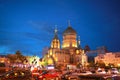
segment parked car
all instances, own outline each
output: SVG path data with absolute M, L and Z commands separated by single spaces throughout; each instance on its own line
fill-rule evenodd
M 31 73 L 33 78 L 35 78 L 39 77 L 39 73 L 40 74 L 38 70 L 32 70 Z
M 90 71 L 83 71 L 78 74 L 88 75 L 86 74 L 92 74 L 92 72 Z
M 112 68 L 110 71 L 111 74 L 118 74 L 119 73 L 117 69 L 118 68 Z
M 69 72 L 65 72 L 67 73 L 62 74 L 61 79 L 65 80 L 69 79 L 67 78 L 73 73 Z
M 0 80 L 11 80 L 9 79 L 14 80 L 23 80 L 21 79 L 25 80 L 24 79 L 30 80 L 30 75 L 31 77 L 30 73 L 27 72 L 29 71 L 21 71 L 17 70 L 19 71 L 9 71 L 5 73 L 0 76 Z
M 51 71 L 47 70 L 48 71 L 45 71 L 39 75 L 39 76 L 38 80 L 60 80 L 59 76 L 60 75 L 55 72 L 56 71 Z
M 98 74 L 106 74 L 106 72 L 100 68 L 97 68 L 99 69 L 95 72 Z
M 12 70 L 13 69 L 8 67 L 4 64 L 6 63 L 1 63 L 0 61 L 0 74 L 2 74 L 8 71 Z
M 120 80 L 120 76 L 115 75 L 117 76 L 115 76 L 110 74 L 89 74 L 87 75 L 79 75 L 78 78 L 79 76 L 79 80 Z
M 68 75 L 68 80 L 79 80 L 78 77 L 78 75 L 85 75 L 92 74 L 92 72 L 88 71 L 83 71 L 78 73 L 76 72 L 72 72 L 72 73 Z
M 68 77 L 68 80 L 78 80 L 78 73 L 76 72 L 71 73 Z

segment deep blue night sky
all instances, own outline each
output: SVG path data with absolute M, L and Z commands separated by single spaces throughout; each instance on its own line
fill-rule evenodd
M 62 40 L 62 32 L 67 28 L 69 19 L 71 21 L 71 25 L 76 31 L 81 40 L 81 46 L 84 48 L 85 45 L 89 45 L 92 50 L 94 50 L 98 47 L 101 46 L 105 46 L 107 47 L 109 51 L 117 52 L 120 51 L 120 0 L 0 0 L 0 52 L 1 54 L 14 53 L 18 50 L 19 50 L 26 55 L 36 55 L 41 56 L 42 49 L 47 46 L 49 47 L 52 39 L 54 35 L 54 29 L 56 24 L 59 32 L 58 36 L 59 36 L 60 40 Z

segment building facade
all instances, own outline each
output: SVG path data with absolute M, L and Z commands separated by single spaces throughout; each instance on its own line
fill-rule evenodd
M 110 53 L 100 54 L 96 57 L 95 58 L 95 63 L 98 62 L 102 61 L 103 62 L 104 62 L 107 67 L 110 63 L 111 64 L 117 67 L 120 66 L 120 52 L 112 53 L 111 51 Z
M 10 64 L 10 60 L 5 56 L 7 55 L 0 55 L 0 63 L 5 63 L 5 66 L 9 66 Z
M 59 66 L 57 65 L 62 65 L 64 66 L 73 64 L 75 65 L 79 64 L 84 65 L 87 63 L 87 57 L 80 45 L 80 39 L 79 37 L 77 41 L 77 34 L 75 30 L 70 26 L 72 25 L 68 25 L 67 29 L 63 32 L 63 40 L 61 45 L 60 41 L 58 37 L 57 30 L 56 28 L 55 31 L 54 36 L 51 42 L 51 46 L 49 47 L 48 52 L 45 56 L 44 54 L 43 61 L 46 61 L 48 65 L 54 65 Z

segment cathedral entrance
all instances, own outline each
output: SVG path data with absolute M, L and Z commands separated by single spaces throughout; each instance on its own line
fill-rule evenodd
M 47 69 L 54 69 L 55 67 L 55 62 L 53 57 L 49 57 L 47 63 L 48 61 Z
M 55 62 L 53 57 L 49 57 L 48 60 L 48 65 L 55 65 Z
M 54 63 L 51 57 L 50 59 L 49 57 L 48 61 L 48 65 L 53 65 Z

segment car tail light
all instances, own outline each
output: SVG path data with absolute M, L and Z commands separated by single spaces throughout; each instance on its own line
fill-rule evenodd
M 46 78 L 43 78 L 43 80 L 46 80 Z
M 39 76 L 39 78 L 42 78 L 44 76 Z
M 68 80 L 72 79 L 70 78 L 69 76 Z
M 6 72 L 10 70 L 6 69 Z
M 56 80 L 59 80 L 58 76 L 57 78 L 56 76 Z

